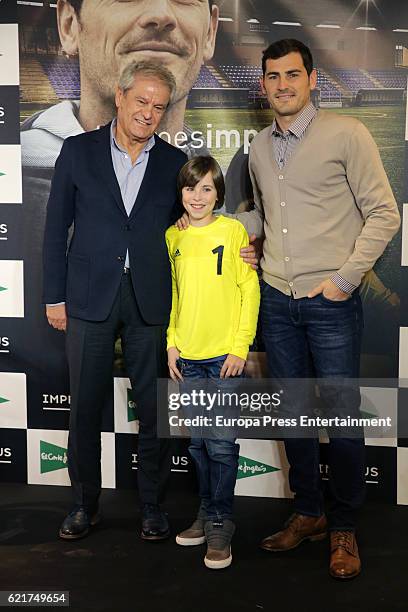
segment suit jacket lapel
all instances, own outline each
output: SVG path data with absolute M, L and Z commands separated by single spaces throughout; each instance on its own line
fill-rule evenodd
M 110 123 L 105 126 L 95 131 L 95 140 L 98 145 L 98 150 L 95 156 L 96 161 L 99 167 L 100 174 L 102 179 L 109 189 L 116 203 L 125 216 L 127 217 L 127 213 L 123 202 L 119 185 L 117 180 L 112 161 L 110 141 Z

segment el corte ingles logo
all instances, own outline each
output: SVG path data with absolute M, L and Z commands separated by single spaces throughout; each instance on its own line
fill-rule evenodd
M 40 472 L 41 474 L 62 469 L 67 467 L 67 449 L 58 446 L 48 442 L 40 440 Z
M 6 289 L 8 288 L 1 286 L 0 286 L 0 292 L 8 290 Z
M 133 399 L 131 389 L 127 389 L 127 408 L 128 422 L 132 422 L 138 419 L 136 412 L 136 404 Z
M 278 468 L 241 456 L 239 457 L 238 472 L 237 478 L 240 479 L 255 476 L 272 472 L 279 471 L 279 468 Z
M 6 403 L 10 401 L 11 400 L 9 400 L 6 398 L 0 396 L 0 404 Z

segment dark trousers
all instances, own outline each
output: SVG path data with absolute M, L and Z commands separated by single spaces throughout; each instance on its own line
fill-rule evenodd
M 334 380 L 359 379 L 360 350 L 363 322 L 360 296 L 357 291 L 346 301 L 336 302 L 328 300 L 322 295 L 311 298 L 294 299 L 262 282 L 261 319 L 262 332 L 266 350 L 270 376 L 279 379 L 297 379 L 296 384 L 298 402 L 294 401 L 291 409 L 303 414 L 307 412 L 306 397 L 301 397 L 302 380 L 313 376 L 319 379 Z M 335 432 L 331 437 L 329 442 L 328 457 L 330 473 L 330 486 L 333 500 L 328 515 L 330 530 L 355 530 L 356 510 L 363 504 L 365 486 L 365 451 L 363 435 L 345 439 Z M 319 442 L 316 436 L 307 438 L 286 438 L 285 443 L 286 454 L 290 465 L 289 478 L 290 486 L 295 495 L 295 510 L 303 515 L 318 516 L 324 512 L 319 470 Z M 345 384 L 320 386 L 320 395 L 330 415 L 358 417 L 360 400 L 359 387 Z
M 210 521 L 228 519 L 233 519 L 233 511 L 234 491 L 237 477 L 239 454 L 239 445 L 223 429 L 214 427 L 212 433 L 208 432 L 203 437 L 199 427 L 192 428 L 189 450 L 197 471 L 200 501 L 199 518 Z M 233 377 L 220 379 L 220 373 L 225 357 L 207 363 L 193 362 L 180 359 L 179 362 L 184 381 L 180 390 L 190 392 L 195 388 L 198 392 L 202 387 L 207 391 L 215 392 L 219 390 L 226 393 L 235 391 L 240 377 Z M 221 415 L 226 413 L 219 405 L 210 413 L 199 407 L 189 407 L 184 409 L 185 414 L 190 417 L 199 416 L 209 416 L 215 420 L 215 414 Z M 236 408 L 233 416 L 238 416 Z
M 156 428 L 157 378 L 167 376 L 165 345 L 166 326 L 148 326 L 142 319 L 136 301 L 130 276 L 124 274 L 109 317 L 100 323 L 73 318 L 69 318 L 67 329 L 67 351 L 70 375 L 71 409 L 68 448 L 68 467 L 73 491 L 74 503 L 93 509 L 97 506 L 101 485 L 101 413 L 105 395 L 112 379 L 115 340 L 120 333 L 124 359 L 139 417 L 138 454 L 138 481 L 139 495 L 142 503 L 159 503 L 163 497 L 164 487 L 170 472 L 170 441 L 157 439 Z

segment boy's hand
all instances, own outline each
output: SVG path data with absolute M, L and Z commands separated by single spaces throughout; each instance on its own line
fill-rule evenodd
M 183 230 L 187 229 L 189 225 L 189 220 L 188 215 L 186 212 L 182 215 L 183 216 L 176 221 L 175 225 L 179 230 Z
M 180 356 L 180 353 L 176 347 L 171 347 L 167 350 L 168 356 L 168 361 L 169 373 L 171 378 L 174 382 L 183 381 L 183 378 L 181 373 L 177 367 L 176 363 Z
M 243 371 L 245 364 L 245 360 L 233 354 L 229 354 L 225 360 L 220 373 L 220 378 L 225 378 L 233 376 L 241 375 Z
M 240 255 L 245 263 L 249 264 L 255 271 L 258 267 L 260 256 L 261 251 L 262 241 L 257 239 L 255 234 L 249 236 L 249 240 L 250 244 L 246 247 L 240 248 Z

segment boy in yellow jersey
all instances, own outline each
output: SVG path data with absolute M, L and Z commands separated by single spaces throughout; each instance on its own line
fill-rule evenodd
M 257 273 L 240 258 L 240 248 L 248 245 L 248 235 L 239 221 L 212 214 L 214 209 L 222 206 L 225 192 L 223 175 L 217 162 L 212 157 L 196 157 L 185 164 L 179 173 L 178 184 L 179 196 L 189 217 L 189 227 L 181 233 L 176 227 L 171 227 L 165 232 L 172 271 L 173 293 L 172 308 L 167 336 L 169 373 L 173 380 L 216 379 L 220 390 L 231 384 L 232 377 L 242 376 L 250 344 L 255 336 L 260 297 Z M 204 560 L 206 566 L 212 569 L 224 568 L 231 564 L 231 539 L 235 529 L 232 519 L 233 499 L 238 466 L 239 446 L 234 439 L 223 436 L 212 439 L 197 437 L 193 433 L 189 449 L 197 469 L 201 502 L 197 518 L 189 528 L 176 537 L 177 544 L 188 546 L 207 542 L 207 551 Z

